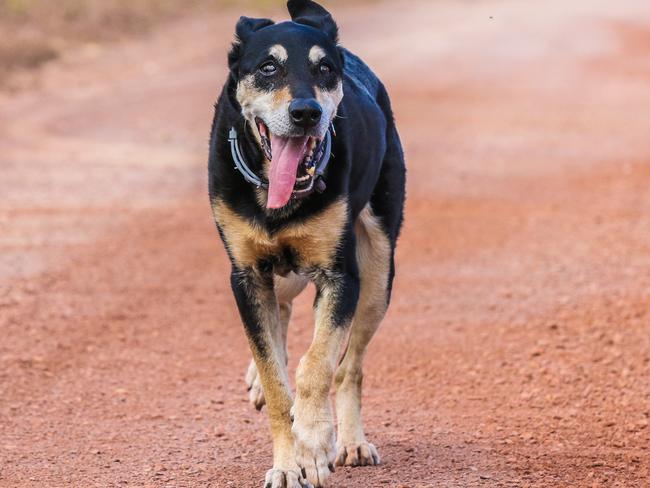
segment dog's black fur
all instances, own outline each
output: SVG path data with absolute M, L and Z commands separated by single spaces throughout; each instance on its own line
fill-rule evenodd
M 209 191 L 211 200 L 225 203 L 241 220 L 272 237 L 291 225 L 307 222 L 341 199 L 348 203 L 347 224 L 343 227 L 330 269 L 320 269 L 302 264 L 294 249 L 286 248 L 273 255 L 260 255 L 255 264 L 246 269 L 233 256 L 233 249 L 217 218 L 217 225 L 233 265 L 232 286 L 251 345 L 262 359 L 270 354 L 269 346 L 263 339 L 264 325 L 260 319 L 251 290 L 254 275 L 268 286 L 272 286 L 274 275 L 293 272 L 309 276 L 316 284 L 320 295 L 326 282 L 333 280 L 342 292 L 332 312 L 332 323 L 337 326 L 348 326 L 355 311 L 359 295 L 360 281 L 355 249 L 355 222 L 364 208 L 370 206 L 390 243 L 391 253 L 386 301 L 389 300 L 395 269 L 393 263 L 394 251 L 402 224 L 405 193 L 405 167 L 402 149 L 386 88 L 360 58 L 338 45 L 338 29 L 331 16 L 323 8 L 311 1 L 291 0 L 288 4 L 293 21 L 275 24 L 271 20 L 242 18 L 237 25 L 237 40 L 229 55 L 230 75 L 219 98 L 211 132 L 209 163 Z M 265 170 L 265 158 L 251 124 L 246 122 L 237 98 L 238 83 L 252 72 L 258 88 L 266 92 L 288 87 L 294 98 L 314 98 L 315 88 L 331 89 L 341 79 L 344 95 L 333 123 L 336 134 L 333 138 L 332 159 L 324 176 L 327 186 L 323 193 L 315 193 L 303 200 L 292 201 L 283 209 L 270 211 L 260 202 L 259 190 L 245 180 L 236 169 L 232 158 L 228 136 L 232 127 L 237 128 L 244 156 L 251 169 L 261 176 Z M 255 73 L 270 47 L 278 44 L 285 46 L 289 52 L 285 78 L 270 80 Z M 321 45 L 327 54 L 330 72 L 324 78 L 305 67 L 303 49 L 314 44 Z

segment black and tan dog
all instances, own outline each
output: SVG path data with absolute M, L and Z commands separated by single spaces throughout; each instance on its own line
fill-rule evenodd
M 361 418 L 362 364 L 366 348 L 387 310 L 394 273 L 394 250 L 402 222 L 405 190 L 405 168 L 402 150 L 385 87 L 360 59 L 338 45 L 338 28 L 328 11 L 310 0 L 290 0 L 287 5 L 293 21 L 276 24 L 268 19 L 241 18 L 236 27 L 237 40 L 229 55 L 230 76 L 219 99 L 212 130 L 209 167 L 210 196 L 216 222 L 232 264 L 231 284 L 254 357 L 247 375 L 251 400 L 258 409 L 267 404 L 274 445 L 274 466 L 266 475 L 266 488 L 323 486 L 334 465 L 373 465 L 381 462 L 375 447 L 366 440 Z M 292 302 L 311 279 L 317 288 L 314 339 L 297 370 L 295 399 L 288 383 L 286 337 Z M 337 451 L 329 393 L 333 380 L 337 388 L 338 447 Z

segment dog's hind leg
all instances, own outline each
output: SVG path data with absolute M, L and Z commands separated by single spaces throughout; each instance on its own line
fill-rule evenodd
M 360 270 L 361 287 L 359 301 L 352 325 L 347 350 L 336 372 L 335 381 L 337 386 L 336 405 L 338 420 L 338 449 L 336 464 L 342 466 L 355 466 L 376 465 L 380 463 L 380 458 L 376 448 L 366 440 L 361 415 L 362 365 L 367 346 L 378 328 L 387 310 L 391 272 L 392 248 L 388 238 L 370 208 L 366 207 L 359 217 L 356 224 L 357 246 L 357 258 Z
M 287 332 L 292 310 L 292 301 L 306 288 L 309 278 L 292 273 L 285 277 L 275 276 L 275 290 L 279 307 L 279 316 L 280 320 L 278 326 L 272 332 L 274 343 L 285 364 L 288 362 L 287 341 Z M 261 410 L 265 403 L 264 393 L 260 376 L 254 359 L 252 359 L 245 377 L 249 392 L 249 401 L 257 410 Z

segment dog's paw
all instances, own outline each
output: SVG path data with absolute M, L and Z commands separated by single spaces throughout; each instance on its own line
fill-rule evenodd
M 254 360 L 251 360 L 245 379 L 248 389 L 249 397 L 249 401 L 259 412 L 265 404 L 265 399 L 260 377 Z
M 334 463 L 336 452 L 334 426 L 330 415 L 326 412 L 321 415 L 302 415 L 299 409 L 294 409 L 294 420 L 292 428 L 296 455 L 296 461 L 301 470 L 304 477 L 317 488 L 324 487 L 327 479 L 334 470 Z
M 362 466 L 375 466 L 380 464 L 381 460 L 376 447 L 372 444 L 364 441 L 360 443 L 342 444 L 339 447 L 336 459 L 336 466 L 349 466 L 353 467 Z
M 314 488 L 301 474 L 301 473 L 295 470 L 286 470 L 272 469 L 267 472 L 265 480 L 264 488 Z

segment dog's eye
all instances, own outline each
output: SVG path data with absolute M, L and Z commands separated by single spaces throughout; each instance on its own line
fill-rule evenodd
M 321 63 L 319 69 L 321 74 L 325 75 L 329 75 L 330 74 L 332 70 L 330 66 L 328 64 L 324 63 Z
M 277 66 L 272 62 L 267 62 L 260 67 L 259 70 L 263 75 L 268 76 L 273 76 L 277 71 Z

